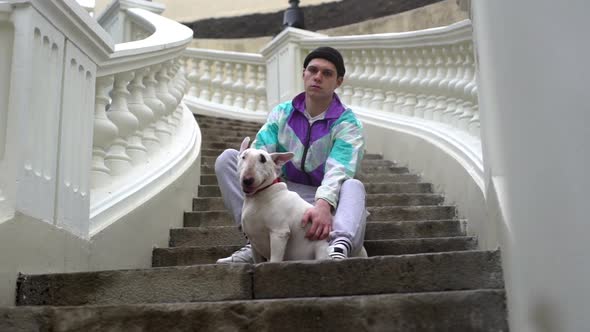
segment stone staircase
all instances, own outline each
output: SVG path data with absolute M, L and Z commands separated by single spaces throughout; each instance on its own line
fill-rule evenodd
M 245 239 L 233 224 L 223 206 L 213 169 L 215 158 L 225 148 L 238 148 L 244 136 L 253 137 L 260 125 L 218 118 L 197 117 L 203 136 L 200 196 L 194 199 L 193 212 L 185 212 L 185 227 L 170 230 L 170 247 L 153 249 L 153 268 L 147 269 L 35 275 L 22 275 L 17 283 L 17 308 L 0 308 L 0 331 L 316 331 L 507 331 L 505 295 L 499 251 L 477 251 L 477 240 L 464 234 L 463 220 L 457 219 L 455 206 L 444 205 L 444 197 L 432 192 L 432 184 L 420 182 L 420 177 L 377 155 L 367 154 L 358 177 L 366 184 L 368 208 L 371 214 L 368 220 L 365 245 L 370 258 L 339 261 L 317 261 L 224 265 L 213 264 L 217 259 L 228 255 L 245 244 Z

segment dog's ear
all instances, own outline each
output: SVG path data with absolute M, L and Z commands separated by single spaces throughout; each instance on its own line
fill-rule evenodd
M 271 153 L 270 155 L 274 163 L 279 167 L 283 165 L 288 161 L 294 157 L 294 153 L 290 152 L 287 152 L 283 153 Z
M 241 144 L 240 149 L 240 153 L 247 149 L 250 141 L 250 139 L 249 137 L 245 137 Z

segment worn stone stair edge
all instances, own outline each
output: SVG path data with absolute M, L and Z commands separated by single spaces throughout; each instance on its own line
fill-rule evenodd
M 189 331 L 221 331 L 245 329 L 256 331 L 292 331 L 315 330 L 338 331 L 489 331 L 508 331 L 505 294 L 503 290 L 480 289 L 476 290 L 336 297 L 212 302 L 161 304 L 116 305 L 73 307 L 22 307 L 0 308 L 0 330 L 7 331 L 17 330 L 28 331 L 63 331 L 86 330 L 92 326 L 94 330 Z
M 214 264 L 195 266 L 116 271 L 105 271 L 24 276 L 20 281 L 17 304 L 22 305 L 36 304 L 63 305 L 182 302 L 259 298 L 285 298 L 290 297 L 355 295 L 491 288 L 504 288 L 498 251 L 468 251 L 461 252 L 406 256 L 384 256 L 368 258 L 353 258 L 342 261 L 300 261 L 275 263 L 222 265 Z M 462 266 L 463 278 L 457 278 L 454 272 L 457 265 Z M 326 276 L 330 276 L 330 283 L 325 283 Z
M 434 238 L 447 238 L 452 237 L 465 236 L 461 223 L 457 220 L 447 220 L 443 222 L 437 221 L 432 223 L 416 222 L 403 223 L 393 222 L 367 223 L 365 241 L 386 240 L 410 240 Z M 186 246 L 211 246 L 225 244 L 241 244 L 246 241 L 246 237 L 239 231 L 235 225 L 222 225 L 218 226 L 207 226 L 175 228 L 171 229 L 169 233 L 169 247 Z

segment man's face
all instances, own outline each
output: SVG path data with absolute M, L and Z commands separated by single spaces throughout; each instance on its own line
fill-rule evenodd
M 314 98 L 332 98 L 335 89 L 342 85 L 343 77 L 337 77 L 337 73 L 335 65 L 329 61 L 321 58 L 314 58 L 309 62 L 307 67 L 303 71 L 304 88 L 307 96 Z

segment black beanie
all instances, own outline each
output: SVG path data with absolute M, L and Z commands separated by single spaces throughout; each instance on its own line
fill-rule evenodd
M 343 77 L 345 73 L 345 68 L 343 58 L 339 51 L 331 47 L 318 47 L 306 56 L 303 65 L 304 70 L 311 60 L 315 58 L 319 58 L 324 59 L 332 63 L 336 68 L 338 77 Z

